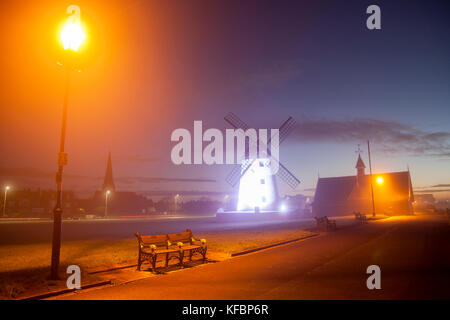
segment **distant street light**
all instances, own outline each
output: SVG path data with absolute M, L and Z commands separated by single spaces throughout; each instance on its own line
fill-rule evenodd
M 379 176 L 376 180 L 379 185 L 383 184 L 384 180 L 383 177 Z
M 6 205 L 7 197 L 7 193 L 10 188 L 11 187 L 7 186 L 5 188 L 4 200 L 3 207 L 3 217 L 6 217 Z
M 59 280 L 59 274 L 58 274 L 60 259 L 61 236 L 62 216 L 62 182 L 63 166 L 67 164 L 67 153 L 64 152 L 66 129 L 69 90 L 70 78 L 70 71 L 74 66 L 68 62 L 62 65 L 65 67 L 66 74 L 65 91 L 63 107 L 62 122 L 60 142 L 60 149 L 58 155 L 58 171 L 56 175 L 57 190 L 56 195 L 56 204 L 54 209 L 52 249 L 51 270 L 50 278 L 53 280 Z M 70 15 L 67 20 L 60 34 L 61 42 L 65 52 L 69 54 L 75 53 L 83 43 L 86 37 L 80 22 L 80 8 L 75 5 L 70 5 L 66 11 Z
M 179 201 L 177 201 L 180 196 L 179 194 L 176 194 L 174 198 L 175 206 L 175 214 L 177 211 L 177 202 Z
M 109 196 L 111 192 L 109 191 L 111 190 L 107 190 L 105 193 L 105 218 L 107 217 L 108 201 Z

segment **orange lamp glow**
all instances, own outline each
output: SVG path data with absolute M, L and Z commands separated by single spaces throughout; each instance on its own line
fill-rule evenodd
M 63 28 L 60 35 L 63 46 L 65 50 L 70 49 L 74 51 L 78 51 L 79 48 L 84 41 L 84 40 L 86 36 L 82 28 L 81 24 L 77 24 L 69 22 L 63 27 Z
M 86 37 L 86 35 L 80 22 L 80 10 L 78 6 L 72 5 L 67 8 L 68 13 L 73 13 L 67 20 L 66 24 L 63 27 L 60 34 L 60 38 L 62 43 L 65 50 L 69 49 L 77 52 L 79 48 L 83 43 Z
M 376 180 L 379 185 L 383 184 L 384 180 L 384 179 L 380 176 L 376 178 Z

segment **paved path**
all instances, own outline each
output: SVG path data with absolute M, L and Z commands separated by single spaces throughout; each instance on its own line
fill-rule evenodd
M 443 216 L 417 216 L 394 218 L 373 222 L 367 225 L 348 228 L 312 239 L 234 258 L 220 263 L 213 263 L 129 283 L 62 296 L 58 299 L 403 299 L 422 298 L 427 299 L 450 298 L 450 228 L 447 218 Z M 380 265 L 382 275 L 381 290 L 367 290 L 366 285 L 366 267 L 373 264 Z

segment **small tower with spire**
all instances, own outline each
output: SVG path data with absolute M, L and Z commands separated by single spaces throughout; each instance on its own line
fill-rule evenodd
M 357 178 L 358 178 L 365 175 L 365 169 L 366 167 L 361 157 L 362 150 L 361 149 L 359 144 L 358 143 L 358 148 L 356 152 L 357 154 L 358 152 L 358 157 L 357 162 L 355 167 L 357 170 Z
M 104 193 L 109 190 L 110 192 L 114 192 L 115 191 L 115 187 L 113 179 L 112 165 L 111 158 L 111 154 L 109 151 L 108 156 L 108 158 L 106 171 L 103 185 L 102 190 Z
M 366 167 L 360 155 L 359 153 L 357 161 L 355 168 L 357 169 L 357 175 L 358 177 L 366 175 L 365 174 L 365 169 Z

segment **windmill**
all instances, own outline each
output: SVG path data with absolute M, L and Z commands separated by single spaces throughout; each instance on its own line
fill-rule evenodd
M 255 158 L 249 158 L 247 154 L 240 167 L 235 167 L 225 179 L 233 188 L 239 181 L 240 183 L 237 210 L 247 210 L 274 209 L 278 201 L 278 192 L 275 178 L 271 171 L 270 164 L 271 161 L 276 161 L 280 169 L 275 173 L 292 188 L 295 189 L 300 182 L 290 171 L 275 158 L 272 155 L 269 148 L 272 138 L 270 136 L 265 146 L 259 139 L 256 143 L 260 148 L 265 147 L 269 157 L 259 158 L 259 156 Z M 279 144 L 281 144 L 292 131 L 295 126 L 295 121 L 291 116 L 279 127 Z M 233 113 L 229 112 L 224 118 L 226 122 L 236 129 L 248 130 L 250 127 Z M 258 155 L 260 155 L 261 150 L 259 150 Z

